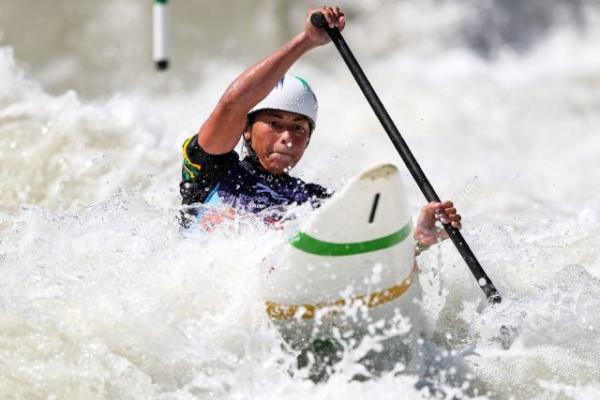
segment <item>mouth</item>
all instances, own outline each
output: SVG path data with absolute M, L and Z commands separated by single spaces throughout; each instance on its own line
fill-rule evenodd
M 281 168 L 285 169 L 290 168 L 295 164 L 295 159 L 290 153 L 280 152 L 275 151 L 270 154 L 269 159 L 273 166 L 277 166 L 277 168 Z
M 293 157 L 293 155 L 289 153 L 275 151 L 271 153 L 271 156 L 274 156 L 278 158 L 283 158 L 292 159 Z

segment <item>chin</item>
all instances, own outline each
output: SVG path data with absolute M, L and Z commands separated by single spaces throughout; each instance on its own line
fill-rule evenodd
M 284 174 L 286 171 L 286 169 L 291 169 L 291 167 L 285 167 L 277 166 L 275 167 L 269 168 L 269 172 L 275 175 L 277 175 Z
M 273 174 L 278 175 L 285 173 L 290 170 L 294 167 L 296 163 L 288 164 L 280 164 L 275 162 L 271 162 L 269 163 L 264 163 L 268 166 L 267 171 Z

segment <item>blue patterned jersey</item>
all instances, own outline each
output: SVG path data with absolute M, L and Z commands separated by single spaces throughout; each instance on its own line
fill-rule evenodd
M 187 205 L 198 203 L 214 205 L 227 205 L 235 209 L 253 213 L 257 213 L 273 206 L 283 206 L 310 202 L 315 206 L 330 195 L 324 187 L 313 183 L 306 183 L 302 180 L 286 174 L 276 175 L 270 173 L 263 168 L 258 161 L 250 157 L 240 160 L 238 154 L 234 151 L 220 155 L 209 154 L 200 147 L 197 141 L 197 134 L 185 140 L 182 150 L 184 158 L 182 169 L 182 180 L 180 184 L 180 191 L 182 198 L 182 204 Z M 195 214 L 192 207 L 188 213 Z

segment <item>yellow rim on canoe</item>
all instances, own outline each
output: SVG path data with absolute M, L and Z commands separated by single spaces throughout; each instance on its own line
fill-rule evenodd
M 266 311 L 270 318 L 278 320 L 289 320 L 299 318 L 306 320 L 314 318 L 317 311 L 323 309 L 328 309 L 327 311 L 333 313 L 338 313 L 348 306 L 359 306 L 364 305 L 371 308 L 385 304 L 403 295 L 410 287 L 416 278 L 418 271 L 415 264 L 409 276 L 398 284 L 386 289 L 368 294 L 357 296 L 350 299 L 341 299 L 315 304 L 287 305 L 280 304 L 266 300 Z

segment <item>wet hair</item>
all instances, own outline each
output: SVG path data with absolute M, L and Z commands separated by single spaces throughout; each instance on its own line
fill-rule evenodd
M 246 127 L 250 126 L 253 124 L 256 117 L 260 112 L 265 111 L 273 110 L 274 111 L 280 111 L 290 113 L 294 113 L 290 111 L 289 111 L 273 109 L 265 108 L 266 109 L 262 109 L 250 112 L 247 116 Z M 298 114 L 307 120 L 309 124 L 309 137 L 314 132 L 315 126 L 314 122 L 308 117 L 304 115 L 300 114 Z

